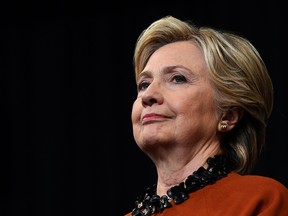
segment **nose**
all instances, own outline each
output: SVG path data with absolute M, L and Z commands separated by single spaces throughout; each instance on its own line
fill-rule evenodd
M 154 82 L 153 81 L 143 93 L 142 96 L 142 104 L 144 107 L 148 106 L 152 106 L 154 104 L 162 104 L 163 102 L 163 97 L 160 85 L 161 84 Z

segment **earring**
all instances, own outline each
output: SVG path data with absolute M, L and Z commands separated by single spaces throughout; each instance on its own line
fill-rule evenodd
M 222 130 L 226 130 L 228 126 L 228 122 L 226 121 L 222 121 L 220 124 L 220 129 Z

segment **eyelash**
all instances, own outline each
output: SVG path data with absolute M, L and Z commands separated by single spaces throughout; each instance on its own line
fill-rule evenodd
M 185 76 L 181 75 L 176 75 L 172 77 L 172 80 L 175 80 L 177 78 L 181 78 L 181 81 L 179 82 L 183 83 L 187 82 L 187 80 Z M 178 81 L 177 82 L 178 84 Z
M 139 83 L 138 86 L 138 91 L 141 91 L 147 88 L 148 88 L 149 84 L 149 82 L 145 81 L 143 81 Z
M 187 82 L 187 78 L 186 80 L 185 76 L 181 75 L 173 75 L 175 76 L 171 77 L 171 81 L 174 83 L 178 84 L 185 83 Z M 138 91 L 141 91 L 147 89 L 150 84 L 150 83 L 144 80 L 142 81 L 138 84 Z M 179 80 L 180 77 L 180 82 Z

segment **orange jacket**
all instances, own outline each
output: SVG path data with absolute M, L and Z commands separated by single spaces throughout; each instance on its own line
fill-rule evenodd
M 206 216 L 288 216 L 288 189 L 282 184 L 274 179 L 262 176 L 250 175 L 245 175 L 243 176 L 235 173 L 231 173 L 226 177 L 222 178 L 215 183 L 207 186 L 195 192 L 189 194 L 189 198 L 181 204 L 176 205 L 172 202 L 172 207 L 166 209 L 161 213 L 153 214 L 156 216 Z M 131 216 L 130 212 L 124 216 Z

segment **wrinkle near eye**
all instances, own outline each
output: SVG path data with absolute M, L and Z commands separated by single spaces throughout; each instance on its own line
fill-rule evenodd
M 146 89 L 147 89 L 150 84 L 150 83 L 146 81 L 143 81 L 139 83 L 138 86 L 138 92 L 141 91 L 145 90 Z
M 174 77 L 173 75 L 172 81 L 175 83 L 183 83 L 187 82 L 187 80 L 185 76 L 181 75 L 175 75 Z

